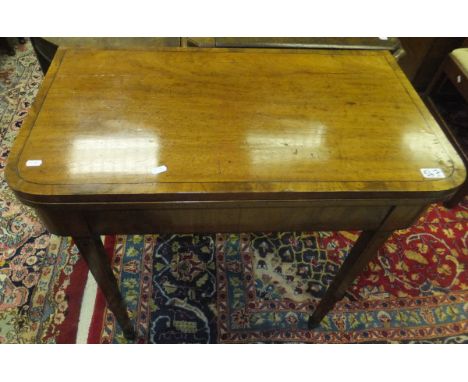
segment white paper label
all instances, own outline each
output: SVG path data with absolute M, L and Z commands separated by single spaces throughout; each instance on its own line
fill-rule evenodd
M 424 178 L 438 179 L 445 178 L 445 175 L 442 169 L 438 168 L 421 168 L 420 170 Z
M 157 174 L 162 173 L 167 171 L 167 167 L 164 165 L 156 167 L 155 167 L 151 169 L 151 173 L 153 174 Z
M 26 162 L 26 166 L 29 167 L 37 167 L 42 165 L 42 160 L 27 160 Z

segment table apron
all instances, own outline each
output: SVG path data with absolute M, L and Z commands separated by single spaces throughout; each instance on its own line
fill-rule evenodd
M 394 207 L 387 205 L 365 206 L 309 206 L 301 204 L 300 205 L 255 207 L 207 207 L 164 208 L 114 209 L 92 210 L 71 210 L 55 208 L 36 208 L 37 212 L 51 233 L 66 236 L 86 236 L 90 234 L 190 233 L 215 232 L 299 231 L 322 230 L 376 230 Z M 400 218 L 394 220 L 386 229 L 391 230 L 404 228 L 412 224 L 423 210 L 421 205 L 399 206 L 404 212 Z

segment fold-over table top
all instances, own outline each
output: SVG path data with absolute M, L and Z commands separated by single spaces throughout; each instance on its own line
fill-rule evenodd
M 46 202 L 76 196 L 84 200 L 107 196 L 131 201 L 133 196 L 144 195 L 157 198 L 207 194 L 267 197 L 277 195 L 355 195 L 361 193 L 372 197 L 392 193 L 405 196 L 415 193 L 433 196 L 442 195 L 463 183 L 465 170 L 461 161 L 389 53 L 382 51 L 323 51 L 235 49 L 179 49 L 154 51 L 59 50 L 11 154 L 7 171 L 9 185 L 25 198 Z

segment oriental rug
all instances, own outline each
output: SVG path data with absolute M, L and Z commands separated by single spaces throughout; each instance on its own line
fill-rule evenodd
M 16 46 L 16 56 L 0 55 L 0 343 L 67 343 L 75 341 L 82 294 L 87 275 L 87 268 L 70 240 L 49 235 L 33 211 L 17 201 L 4 179 L 4 169 L 11 145 L 26 116 L 43 77 L 31 45 L 28 43 Z
M 412 228 L 395 232 L 344 297 L 315 330 L 307 330 L 307 319 L 357 238 L 357 232 L 297 232 L 189 235 L 157 235 L 108 237 L 106 242 L 114 269 L 138 332 L 138 343 L 377 343 L 468 343 L 468 198 L 457 209 L 447 210 L 439 205 L 433 205 Z M 88 339 L 92 343 L 126 343 L 111 313 L 106 309 L 103 297 L 99 294 Z

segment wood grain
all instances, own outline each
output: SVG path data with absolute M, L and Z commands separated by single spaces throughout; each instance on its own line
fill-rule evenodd
M 170 195 L 198 199 L 199 195 L 219 193 L 242 197 L 276 193 L 293 196 L 301 192 L 312 197 L 316 193 L 348 195 L 358 192 L 367 192 L 376 198 L 393 193 L 412 195 L 417 192 L 438 198 L 454 192 L 465 177 L 464 165 L 387 51 L 319 51 L 235 49 L 191 49 L 131 52 L 80 50 L 59 50 L 33 108 L 12 151 L 6 173 L 10 186 L 25 199 L 39 202 L 64 201 L 69 194 L 91 202 L 105 195 L 114 200 L 127 200 L 140 195 L 150 195 L 152 200 L 160 200 Z M 420 168 L 440 168 L 447 174 L 445 179 L 428 180 L 422 177 Z M 43 161 L 41 167 L 27 167 L 26 162 L 31 159 Z M 154 168 L 167 166 L 167 171 L 153 175 Z

